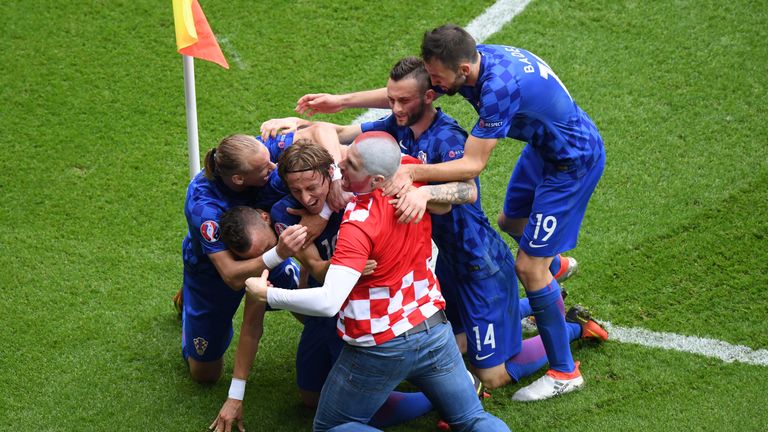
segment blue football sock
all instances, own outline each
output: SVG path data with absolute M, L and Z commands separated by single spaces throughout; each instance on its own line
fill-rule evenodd
M 524 378 L 533 374 L 547 363 L 547 356 L 540 336 L 537 336 L 523 340 L 521 351 L 516 355 L 512 357 L 505 362 L 505 368 L 512 379 L 517 382 Z
M 404 392 L 392 391 L 384 403 L 374 415 L 368 424 L 377 428 L 383 428 L 402 423 L 421 416 L 432 410 L 432 404 L 422 392 Z
M 556 274 L 560 271 L 561 265 L 561 255 L 559 254 L 555 256 L 554 257 L 549 267 L 550 273 L 553 275 L 558 275 Z
M 569 373 L 573 371 L 575 367 L 570 349 L 570 342 L 564 315 L 564 307 L 558 282 L 553 279 L 549 284 L 540 290 L 535 292 L 525 291 L 532 307 L 536 322 L 551 368 L 557 371 Z
M 567 322 L 566 321 L 566 326 L 568 334 L 569 340 L 572 341 L 576 340 L 580 338 L 581 338 L 582 328 L 581 330 L 581 325 L 577 323 Z

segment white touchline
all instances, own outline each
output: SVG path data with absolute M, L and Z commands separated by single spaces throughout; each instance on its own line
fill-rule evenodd
M 640 328 L 627 328 L 613 325 L 609 322 L 603 322 L 610 335 L 610 340 L 656 348 L 686 352 L 716 358 L 728 363 L 735 362 L 763 366 L 768 366 L 768 349 L 754 349 L 741 345 L 734 345 L 720 340 L 691 336 L 686 336 L 672 333 L 656 332 Z
M 533 0 L 499 0 L 488 8 L 479 16 L 464 27 L 475 39 L 479 44 L 490 36 L 498 31 L 507 23 L 524 10 L 524 8 Z M 376 120 L 392 112 L 388 109 L 370 109 L 352 121 L 352 124 L 358 124 Z
M 718 358 L 727 363 L 736 361 L 742 363 L 763 366 L 768 366 L 768 350 L 764 349 L 754 350 L 748 347 L 740 345 L 733 345 L 719 340 L 652 331 L 639 328 L 627 328 L 613 325 L 609 322 L 604 322 L 610 335 L 610 340 L 627 343 L 631 343 L 649 347 L 680 351 Z M 465 28 L 479 43 L 498 31 L 507 23 L 524 10 L 531 0 L 499 0 L 487 9 L 479 16 L 470 22 Z M 390 113 L 389 109 L 372 109 L 354 119 L 353 124 L 358 124 L 375 120 Z

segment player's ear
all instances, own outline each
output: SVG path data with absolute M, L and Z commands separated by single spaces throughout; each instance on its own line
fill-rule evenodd
M 269 213 L 265 211 L 261 211 L 260 213 L 259 211 L 259 215 L 266 223 L 271 225 L 271 220 L 270 215 Z
M 426 90 L 425 95 L 425 100 L 426 104 L 431 104 L 436 98 L 437 94 L 434 90 L 430 88 L 431 89 Z
M 471 69 L 471 64 L 469 63 L 461 63 L 458 70 L 459 74 L 465 77 L 469 76 Z
M 245 182 L 245 180 L 242 175 L 237 174 L 235 174 L 231 176 L 231 179 L 232 183 L 238 186 L 242 186 Z

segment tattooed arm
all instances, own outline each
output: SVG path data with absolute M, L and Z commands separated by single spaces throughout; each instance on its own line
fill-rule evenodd
M 442 214 L 449 212 L 452 205 L 466 204 L 475 202 L 477 198 L 477 189 L 474 178 L 461 182 L 455 182 L 433 185 L 425 185 L 418 188 L 413 188 L 401 197 L 390 201 L 397 209 L 398 221 L 402 223 L 408 223 L 412 221 L 418 224 L 427 208 L 431 213 Z

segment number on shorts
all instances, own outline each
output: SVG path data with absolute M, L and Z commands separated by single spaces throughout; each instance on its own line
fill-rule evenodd
M 536 217 L 536 225 L 533 237 L 534 240 L 537 240 L 541 227 L 547 233 L 540 241 L 545 241 L 549 239 L 554 232 L 557 226 L 557 219 L 553 216 L 548 216 L 544 218 L 542 223 L 543 214 L 539 213 L 535 215 Z
M 481 334 L 479 326 L 474 326 L 473 331 L 475 334 L 476 347 L 478 352 L 482 351 L 482 345 L 490 345 L 491 349 L 495 349 L 495 336 L 493 324 L 494 323 L 490 323 L 487 328 L 487 331 L 481 345 Z

